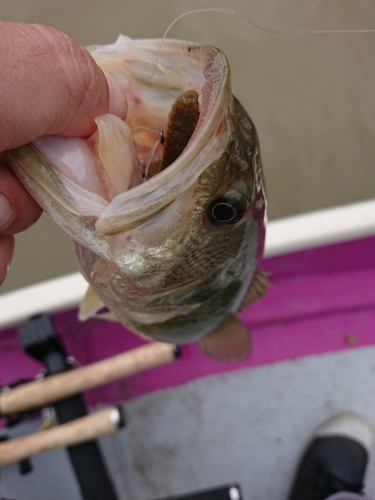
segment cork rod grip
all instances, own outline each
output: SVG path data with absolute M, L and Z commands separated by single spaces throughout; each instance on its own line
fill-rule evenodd
M 176 356 L 176 349 L 174 345 L 158 342 L 148 344 L 92 364 L 59 374 L 53 375 L 44 379 L 30 382 L 0 394 L 0 415 L 8 415 L 18 413 L 30 409 L 42 407 L 70 396 L 107 383 L 122 377 L 129 376 L 147 369 L 171 362 Z
M 94 439 L 100 436 L 114 432 L 121 426 L 122 422 L 120 411 L 117 407 L 110 407 L 48 430 L 40 431 L 28 436 L 13 439 L 0 443 L 0 467 L 7 465 L 55 448 L 63 446 L 70 446 Z

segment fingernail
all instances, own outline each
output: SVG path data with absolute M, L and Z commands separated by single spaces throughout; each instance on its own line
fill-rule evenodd
M 117 116 L 124 120 L 126 118 L 128 106 L 125 98 L 118 84 L 112 76 L 106 72 L 104 72 L 106 78 L 108 83 L 109 91 L 109 105 L 108 112 Z
M 13 212 L 9 201 L 4 195 L 0 193 L 0 232 L 7 228 L 13 217 Z

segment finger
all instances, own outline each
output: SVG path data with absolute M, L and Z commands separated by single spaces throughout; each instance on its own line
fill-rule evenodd
M 21 145 L 44 135 L 54 134 L 78 136 L 86 136 L 95 130 L 94 118 L 108 111 L 109 103 L 109 92 L 106 77 L 86 50 L 67 35 L 47 26 L 20 23 L 0 22 L 0 129 L 2 133 L 0 137 L 0 151 Z
M 10 235 L 25 230 L 38 220 L 42 212 L 40 207 L 30 195 L 12 172 L 5 162 L 0 162 L 0 235 Z
M 5 279 L 7 273 L 11 262 L 14 250 L 14 236 L 4 236 L 0 238 L 0 286 Z

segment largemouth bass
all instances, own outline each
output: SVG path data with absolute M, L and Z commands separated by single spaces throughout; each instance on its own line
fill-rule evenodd
M 44 137 L 8 152 L 7 157 L 14 171 L 40 205 L 71 236 L 79 268 L 91 287 L 81 306 L 81 320 L 95 315 L 106 306 L 111 314 L 132 330 L 150 338 L 179 344 L 199 340 L 205 353 L 219 360 L 232 361 L 245 359 L 251 351 L 250 336 L 236 315 L 242 307 L 265 293 L 268 283 L 265 273 L 257 269 L 263 252 L 265 232 L 264 223 L 266 205 L 258 140 L 255 126 L 240 103 L 231 93 L 229 64 L 224 54 L 217 48 L 176 40 L 132 40 L 121 35 L 115 44 L 88 48 L 95 61 L 119 86 L 128 106 L 126 118 L 108 114 L 96 118 L 97 130 L 90 138 Z

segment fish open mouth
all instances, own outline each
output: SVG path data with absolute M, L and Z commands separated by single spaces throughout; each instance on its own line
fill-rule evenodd
M 123 94 L 128 110 L 125 119 L 107 113 L 95 119 L 99 129 L 89 138 L 44 137 L 35 141 L 31 148 L 42 164 L 54 169 L 53 176 L 59 187 L 39 186 L 49 191 L 65 208 L 78 215 L 96 217 L 96 229 L 99 234 L 111 234 L 132 228 L 147 220 L 171 203 L 194 184 L 202 172 L 223 153 L 230 132 L 226 130 L 225 119 L 231 97 L 229 66 L 224 54 L 214 47 L 173 40 L 133 40 L 121 35 L 115 44 L 88 48 L 91 54 L 101 68 L 113 78 Z

